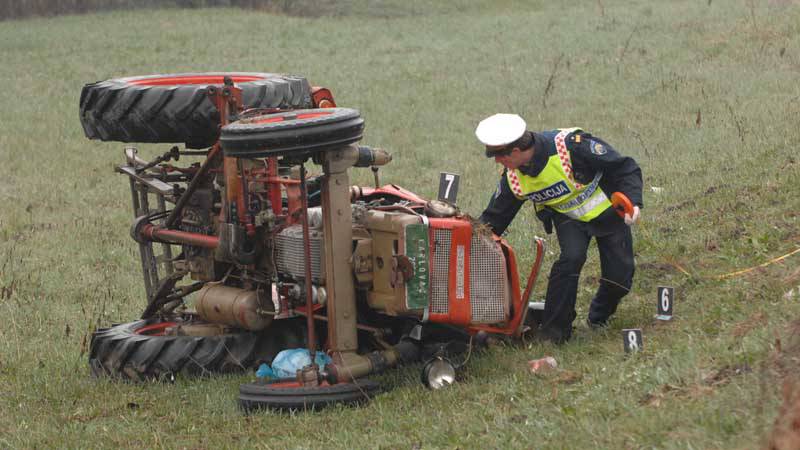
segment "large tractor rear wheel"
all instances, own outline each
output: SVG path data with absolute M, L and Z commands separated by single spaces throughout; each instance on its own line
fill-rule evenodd
M 96 331 L 91 339 L 89 362 L 92 373 L 95 377 L 106 376 L 132 381 L 159 380 L 169 380 L 180 374 L 199 376 L 215 373 L 227 373 L 253 369 L 262 362 L 270 362 L 278 352 L 284 349 L 304 346 L 302 325 L 290 320 L 275 321 L 271 326 L 262 332 L 252 332 L 241 330 L 232 331 L 222 334 L 200 336 L 174 335 L 169 331 L 189 323 L 180 318 L 166 319 L 156 318 L 117 325 Z M 196 321 L 190 324 L 196 326 Z
M 207 93 L 207 86 L 221 86 L 225 77 L 229 77 L 242 91 L 243 108 L 275 108 L 288 109 L 312 107 L 311 88 L 306 79 L 301 77 L 262 73 L 233 73 L 215 72 L 140 76 L 107 80 L 85 85 L 80 96 L 80 119 L 87 137 L 104 141 L 138 142 L 143 143 L 185 143 L 188 148 L 205 148 L 214 144 L 219 134 L 219 113 Z

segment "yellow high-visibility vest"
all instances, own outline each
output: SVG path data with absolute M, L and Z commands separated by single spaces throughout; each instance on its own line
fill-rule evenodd
M 550 144 L 554 144 L 556 148 L 555 154 L 550 156 L 544 169 L 535 177 L 526 175 L 517 169 L 509 170 L 506 177 L 511 190 L 518 199 L 529 199 L 535 203 L 538 211 L 546 206 L 573 219 L 587 222 L 597 217 L 604 211 L 611 206 L 611 202 L 599 186 L 602 172 L 598 172 L 589 184 L 583 185 L 574 180 L 570 156 L 565 143 L 567 136 L 574 132 L 581 131 L 579 128 L 561 129 Z

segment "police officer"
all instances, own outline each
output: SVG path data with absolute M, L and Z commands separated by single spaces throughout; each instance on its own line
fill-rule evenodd
M 599 287 L 591 303 L 587 323 L 592 328 L 604 327 L 622 299 L 630 290 L 634 273 L 634 259 L 630 226 L 637 222 L 642 204 L 642 177 L 640 168 L 634 159 L 621 155 L 605 142 L 577 128 L 564 129 L 542 132 L 529 132 L 524 120 L 516 114 L 496 114 L 481 121 L 475 131 L 477 137 L 486 147 L 486 155 L 505 167 L 497 189 L 480 218 L 499 236 L 503 233 L 526 200 L 531 200 L 548 235 L 555 228 L 561 252 L 551 270 L 539 336 L 561 344 L 571 338 L 579 276 L 585 261 L 590 238 L 595 237 L 599 251 L 602 275 Z M 615 191 L 624 194 L 633 206 L 622 218 L 609 201 Z

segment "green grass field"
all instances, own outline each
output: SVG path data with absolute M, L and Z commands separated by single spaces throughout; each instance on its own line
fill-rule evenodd
M 352 0 L 339 16 L 322 18 L 291 17 L 228 9 L 141 11 L 0 22 L 0 293 L 0 448 L 610 448 L 757 448 L 766 445 L 785 397 L 798 394 L 796 332 L 800 315 L 800 252 L 741 275 L 734 272 L 764 264 L 800 248 L 800 130 L 800 4 L 797 0 L 697 1 L 448 1 Z M 446 391 L 429 392 L 418 383 L 418 365 L 375 378 L 391 389 L 361 409 L 337 408 L 314 414 L 242 416 L 236 405 L 239 384 L 251 380 L 252 374 L 139 385 L 91 379 L 87 364 L 88 340 L 94 328 L 139 317 L 145 303 L 137 250 L 128 233 L 132 215 L 127 181 L 112 170 L 122 159 L 122 144 L 86 140 L 78 119 L 78 100 L 82 84 L 118 76 L 223 70 L 297 73 L 332 90 L 339 104 L 360 109 L 367 122 L 365 142 L 394 152 L 394 162 L 382 171 L 384 179 L 434 197 L 441 170 L 461 173 L 460 207 L 477 217 L 497 182 L 498 170 L 473 136 L 477 121 L 494 112 L 517 112 L 527 119 L 531 129 L 582 126 L 638 160 L 645 175 L 645 210 L 635 233 L 638 268 L 633 292 L 624 300 L 609 332 L 592 333 L 577 321 L 576 337 L 562 348 L 528 343 L 497 346 L 472 358 L 461 382 Z M 524 277 L 532 261 L 531 238 L 544 232 L 527 206 L 514 221 L 508 238 L 521 257 Z M 592 250 L 579 290 L 579 318 L 584 317 L 599 276 L 598 257 Z M 676 287 L 676 319 L 669 323 L 655 323 L 656 286 Z M 643 328 L 646 350 L 630 357 L 623 353 L 620 329 Z M 559 372 L 545 379 L 527 373 L 527 361 L 547 354 L 559 360 Z M 557 243 L 551 235 L 544 273 L 557 256 Z M 151 158 L 169 146 L 142 145 L 141 154 Z M 371 183 L 371 172 L 352 170 L 356 183 Z M 544 280 L 534 295 L 544 296 Z

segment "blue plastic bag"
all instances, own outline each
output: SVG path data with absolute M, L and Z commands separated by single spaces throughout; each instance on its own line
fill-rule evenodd
M 267 363 L 262 363 L 258 368 L 256 372 L 256 377 L 261 378 L 272 379 L 277 378 L 272 369 Z
M 297 349 L 289 349 L 279 352 L 274 359 L 272 363 L 272 367 L 266 364 L 262 364 L 256 373 L 259 378 L 294 378 L 297 371 L 310 364 L 309 350 L 305 349 L 299 348 Z M 321 370 L 333 360 L 323 352 L 317 351 L 315 357 L 315 362 Z

